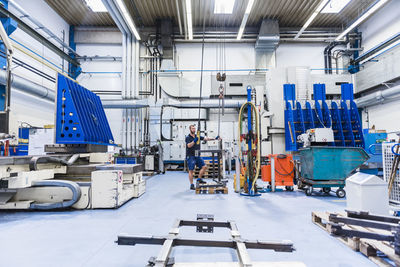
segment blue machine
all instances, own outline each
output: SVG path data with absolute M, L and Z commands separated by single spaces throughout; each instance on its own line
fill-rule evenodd
M 29 127 L 20 127 L 18 130 L 18 155 L 28 155 L 29 141 Z
M 387 132 L 372 132 L 368 129 L 363 129 L 363 131 L 365 142 L 365 147 L 367 152 L 370 158 L 366 163 L 366 167 L 365 165 L 360 171 L 366 173 L 381 176 L 383 176 L 382 150 L 382 143 L 387 141 Z
M 371 133 L 369 129 L 363 129 L 363 131 L 365 142 L 365 147 L 368 153 L 372 155 L 378 154 L 381 155 L 382 151 L 382 143 L 386 141 L 388 136 L 386 132 L 372 132 Z M 381 157 L 379 162 L 383 162 Z
M 97 95 L 68 78 L 58 73 L 56 108 L 56 144 L 81 144 L 104 145 L 114 145 L 114 141 L 111 130 L 109 125 L 100 99 Z
M 326 100 L 326 93 L 325 84 L 314 84 L 313 90 L 314 92 L 314 106 L 308 101 L 296 101 L 295 84 L 284 84 L 284 99 L 286 103 L 285 116 L 285 142 L 287 151 L 297 151 L 302 145 L 297 141 L 297 137 L 305 132 L 309 129 L 318 128 L 332 128 L 334 135 L 334 142 L 328 144 L 328 146 L 341 147 L 360 147 L 364 148 L 365 146 L 361 122 L 357 107 L 354 101 L 353 88 L 353 84 L 341 84 L 341 102 L 331 101 L 330 107 Z

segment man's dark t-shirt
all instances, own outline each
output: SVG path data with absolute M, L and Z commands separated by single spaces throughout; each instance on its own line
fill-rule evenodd
M 186 144 L 186 157 L 195 156 L 195 152 L 196 150 L 200 150 L 200 144 L 196 144 L 190 148 L 187 145 L 193 141 L 195 137 L 193 137 L 189 134 L 186 138 L 185 140 Z M 200 140 L 202 140 L 205 138 L 201 136 L 200 135 Z

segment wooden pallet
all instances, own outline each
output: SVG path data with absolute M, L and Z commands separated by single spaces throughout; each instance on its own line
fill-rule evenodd
M 222 186 L 220 187 L 203 187 L 199 186 L 201 187 L 196 188 L 196 194 L 228 194 L 228 189 L 225 185 L 225 187 Z
M 212 160 L 210 159 L 206 160 L 203 161 L 207 164 L 212 164 Z M 214 164 L 217 164 L 219 162 L 216 160 L 214 160 Z M 222 164 L 222 160 L 220 160 L 219 163 Z
M 329 233 L 338 240 L 345 244 L 355 251 L 360 252 L 367 257 L 373 262 L 379 266 L 385 267 L 392 266 L 400 266 L 400 256 L 395 254 L 393 246 L 391 246 L 389 242 L 370 239 L 361 238 L 353 237 L 354 238 L 338 236 L 333 234 L 331 225 L 329 222 L 329 217 L 330 213 L 326 212 L 312 212 L 312 222 L 318 226 L 322 229 Z M 342 228 L 347 229 L 365 231 L 382 234 L 389 234 L 390 232 L 383 230 L 375 229 L 352 225 L 345 224 Z M 339 213 L 340 216 L 346 217 L 346 214 L 342 213 Z M 385 260 L 385 258 L 393 262 L 391 263 Z
M 217 171 L 214 175 L 213 172 L 209 172 L 208 171 L 204 172 L 204 173 L 202 178 L 216 178 L 218 177 L 218 173 Z M 194 178 L 198 178 L 199 174 L 200 173 L 195 171 L 194 174 Z M 221 175 L 222 177 L 222 172 Z M 215 174 L 215 177 L 214 176 Z
M 217 177 L 218 171 L 218 163 L 211 163 L 211 160 L 207 161 L 209 162 L 205 161 L 206 163 L 207 168 L 202 178 L 214 178 L 213 175 L 214 175 L 213 173 L 214 171 Z M 198 177 L 200 170 L 196 165 L 196 167 L 194 171 L 194 178 L 198 178 Z M 223 171 L 222 168 L 222 163 L 220 163 L 220 166 L 221 176 Z M 216 176 L 215 178 L 217 178 Z
M 214 174 L 212 173 L 204 173 L 202 178 L 208 179 L 209 177 L 210 179 L 213 178 L 218 178 L 218 177 L 217 173 L 215 177 L 214 176 Z M 198 173 L 194 173 L 194 177 L 195 179 L 199 178 Z

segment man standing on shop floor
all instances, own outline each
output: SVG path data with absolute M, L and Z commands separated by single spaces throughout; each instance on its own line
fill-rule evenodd
M 190 132 L 188 136 L 187 136 L 185 140 L 186 144 L 186 159 L 189 172 L 190 189 L 192 190 L 196 189 L 193 183 L 194 170 L 196 165 L 200 170 L 199 174 L 199 178 L 198 178 L 200 183 L 205 182 L 200 178 L 202 178 L 205 171 L 207 167 L 206 167 L 204 162 L 200 155 L 196 155 L 196 150 L 200 150 L 200 144 L 196 143 L 199 141 L 197 136 L 196 135 L 196 126 L 194 125 L 190 125 L 189 128 Z M 200 136 L 200 140 L 210 141 L 213 140 L 220 140 L 219 136 L 218 135 L 215 139 L 211 138 L 205 137 Z

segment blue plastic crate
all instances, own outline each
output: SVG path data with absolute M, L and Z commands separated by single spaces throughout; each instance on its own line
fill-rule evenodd
M 135 157 L 116 157 L 115 159 L 115 163 L 118 164 L 136 164 L 136 162 L 137 162 Z

